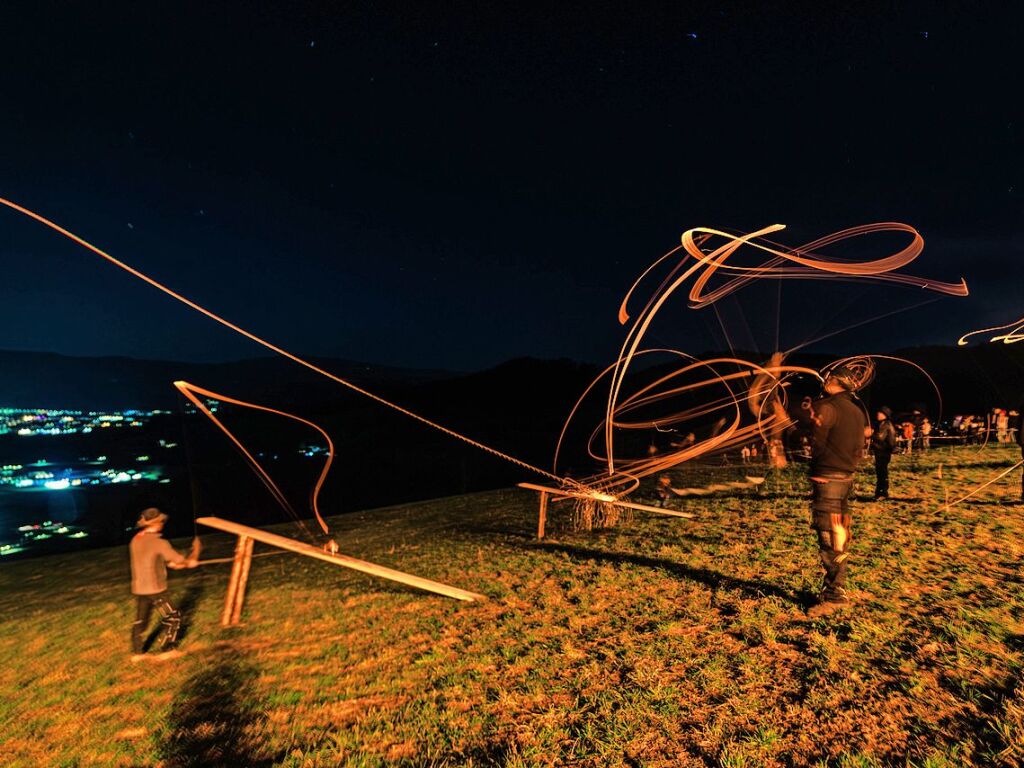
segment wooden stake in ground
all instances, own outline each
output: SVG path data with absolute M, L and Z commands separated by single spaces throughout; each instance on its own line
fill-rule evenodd
M 222 626 L 231 626 L 239 624 L 255 540 L 278 548 L 379 577 L 463 601 L 482 601 L 485 596 L 344 555 L 330 553 L 299 541 L 216 517 L 201 517 L 195 522 L 238 536 L 222 619 Z

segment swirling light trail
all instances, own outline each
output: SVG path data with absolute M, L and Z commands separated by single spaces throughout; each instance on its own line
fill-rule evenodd
M 911 226 L 894 221 L 849 228 L 826 236 L 794 249 L 768 240 L 764 236 L 783 230 L 785 225 L 775 224 L 747 234 L 735 234 L 716 229 L 694 228 L 683 233 L 681 245 L 662 256 L 643 272 L 626 293 L 619 310 L 619 320 L 624 326 L 631 318 L 628 308 L 635 291 L 657 266 L 682 253 L 682 257 L 651 295 L 628 331 L 618 358 L 611 368 L 612 375 L 603 424 L 605 448 L 604 458 L 609 478 L 616 475 L 614 433 L 625 377 L 655 316 L 669 299 L 684 283 L 693 278 L 688 295 L 690 308 L 697 309 L 710 305 L 757 279 L 822 279 L 863 280 L 912 286 L 946 295 L 967 296 L 966 282 L 946 283 L 894 272 L 920 256 L 924 246 L 923 236 Z M 912 235 L 910 244 L 890 256 L 861 262 L 826 258 L 815 251 L 842 241 L 880 232 L 903 232 Z M 764 263 L 751 267 L 729 262 L 744 246 L 770 255 Z M 714 289 L 708 286 L 717 271 L 730 278 Z M 720 447 L 725 439 L 702 445 L 703 452 Z M 725 243 L 712 249 L 707 244 L 714 238 L 725 238 Z M 739 425 L 737 420 L 727 429 L 728 437 L 735 435 Z M 778 377 L 772 391 L 778 392 L 782 382 Z M 772 372 L 762 369 L 763 374 L 774 376 Z

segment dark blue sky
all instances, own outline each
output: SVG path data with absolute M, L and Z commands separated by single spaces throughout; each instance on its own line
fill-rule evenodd
M 0 194 L 32 207 L 240 324 L 301 353 L 425 367 L 477 368 L 522 355 L 607 361 L 622 337 L 615 316 L 621 295 L 640 271 L 694 225 L 747 230 L 782 221 L 793 230 L 779 238 L 794 245 L 842 227 L 883 220 L 906 221 L 923 231 L 927 249 L 911 272 L 943 280 L 967 279 L 973 293 L 852 332 L 826 346 L 868 352 L 927 342 L 952 342 L 962 331 L 1024 315 L 1021 105 L 1014 86 L 1021 77 L 1017 17 L 981 14 L 968 3 L 921 11 L 854 3 L 808 14 L 723 4 L 682 4 L 670 11 L 588 4 L 539 13 L 466 4 L 264 4 L 85 5 L 18 3 L 6 8 L 0 31 Z M 0 210 L 0 255 L 3 259 L 0 348 L 204 360 L 259 355 L 257 350 L 28 221 Z M 848 286 L 825 290 L 790 283 L 783 288 L 783 343 L 921 300 L 916 290 Z M 712 316 L 681 309 L 666 315 L 657 339 L 695 353 L 722 343 Z M 776 322 L 771 290 L 756 289 L 726 312 L 758 342 Z

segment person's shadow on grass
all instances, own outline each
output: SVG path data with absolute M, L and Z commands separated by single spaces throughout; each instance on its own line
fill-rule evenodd
M 664 570 L 677 576 L 704 584 L 712 588 L 738 591 L 749 597 L 775 596 L 785 601 L 801 607 L 807 605 L 808 597 L 766 582 L 742 579 L 707 569 L 688 566 L 677 562 L 632 553 L 607 551 L 551 542 L 538 542 L 534 546 L 541 549 L 563 552 L 573 558 L 612 563 L 631 563 L 636 565 Z
M 220 644 L 215 646 L 196 663 L 196 670 L 175 696 L 158 744 L 158 752 L 169 768 L 240 766 L 251 768 L 268 768 L 281 760 L 283 755 L 270 755 L 263 732 L 266 719 L 263 703 L 256 695 L 254 683 L 258 670 L 230 645 Z

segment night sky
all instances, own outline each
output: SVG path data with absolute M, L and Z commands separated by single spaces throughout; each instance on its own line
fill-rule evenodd
M 962 332 L 1024 316 L 1024 181 L 1020 18 L 951 2 L 926 11 L 852 3 L 809 14 L 727 4 L 678 3 L 672 11 L 558 3 L 545 13 L 452 2 L 435 11 L 420 3 L 214 4 L 7 4 L 0 25 L 0 194 L 31 207 L 240 324 L 299 353 L 406 366 L 475 369 L 523 355 L 609 362 L 622 339 L 617 304 L 635 277 L 693 226 L 752 230 L 778 221 L 790 226 L 777 239 L 795 246 L 837 229 L 877 221 L 904 221 L 921 230 L 926 252 L 907 272 L 950 282 L 965 276 L 971 291 L 828 340 L 826 349 L 873 352 L 924 343 L 953 343 Z M 217 361 L 265 354 L 39 226 L 0 210 L 0 250 L 3 260 L 0 348 Z M 815 284 L 785 284 L 781 312 L 783 342 L 928 299 L 915 289 L 845 285 L 815 294 Z M 651 339 L 697 353 L 723 344 L 712 310 L 670 312 Z M 721 311 L 759 343 L 779 318 L 762 286 Z

